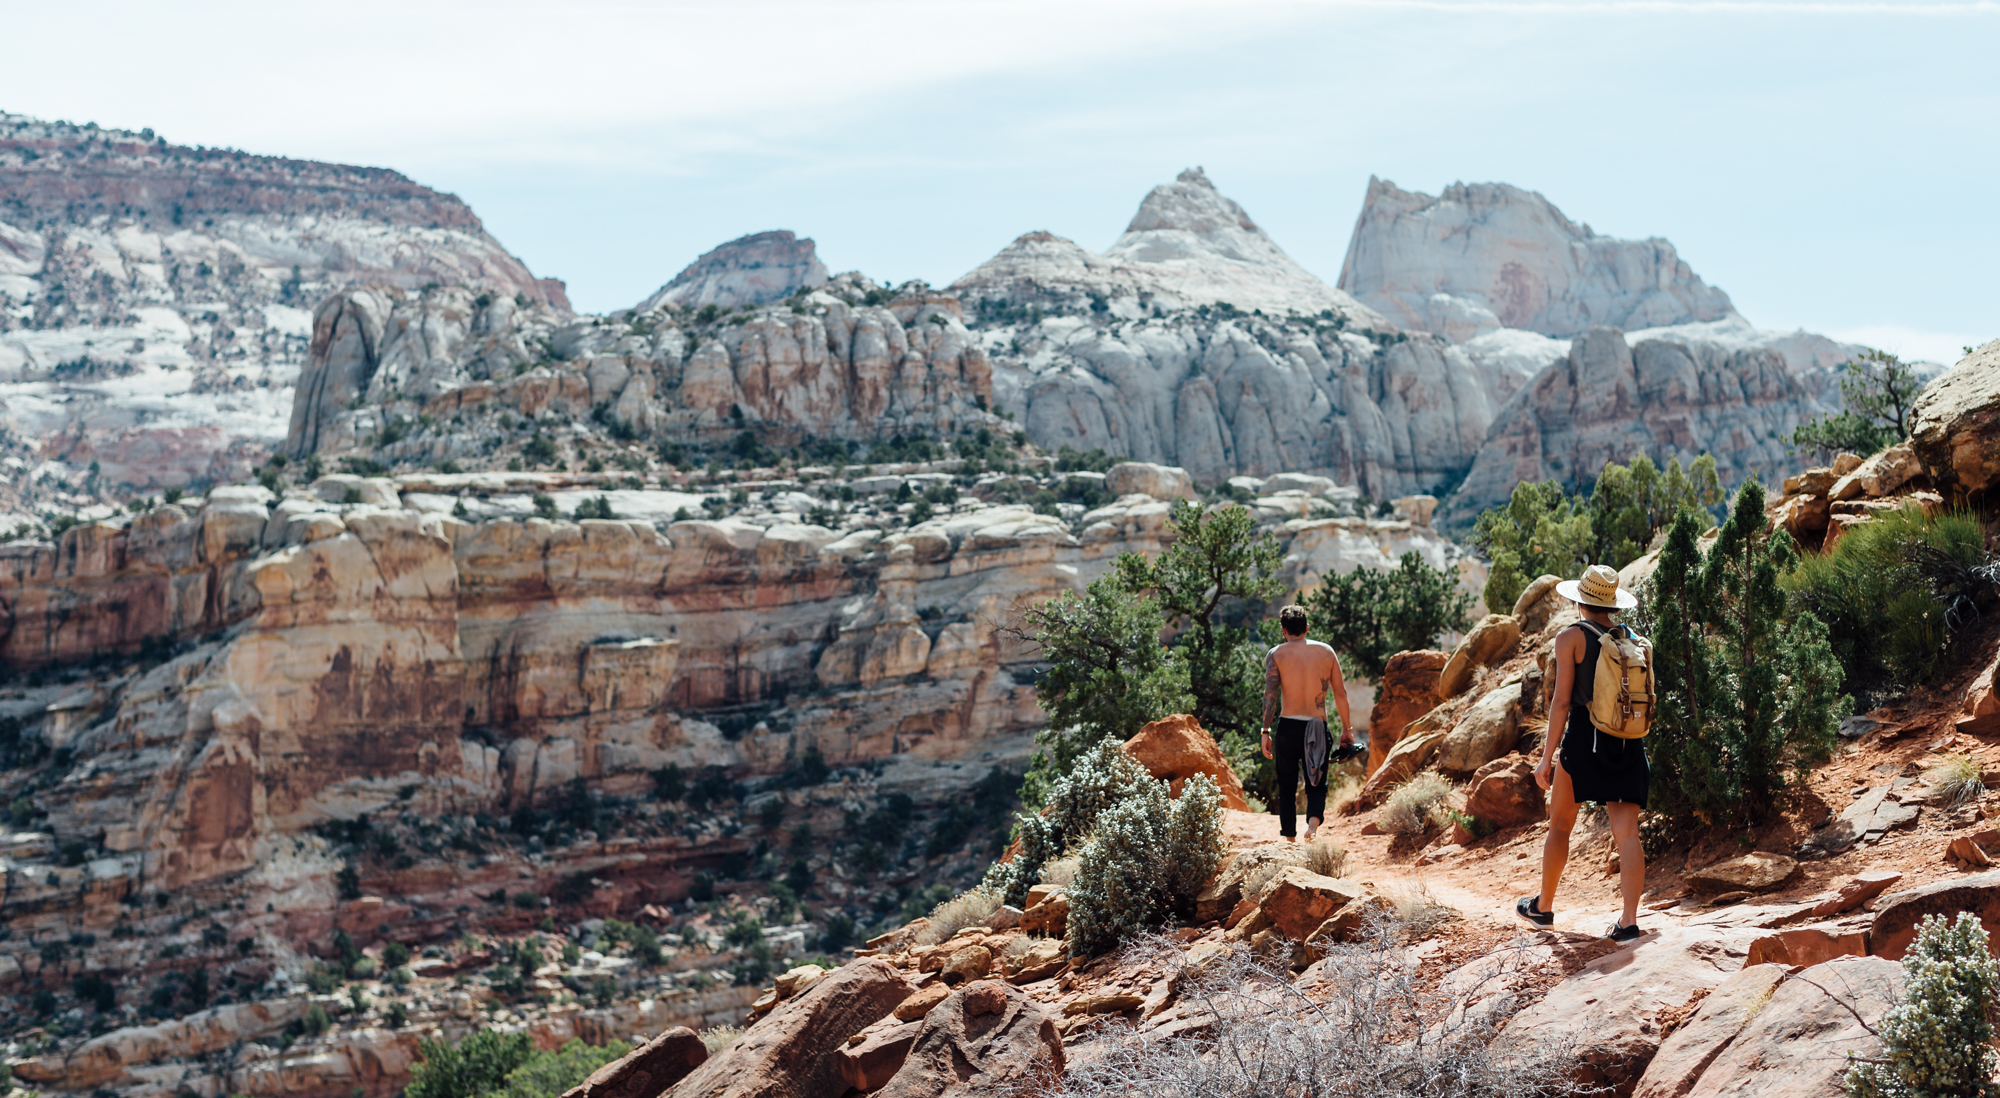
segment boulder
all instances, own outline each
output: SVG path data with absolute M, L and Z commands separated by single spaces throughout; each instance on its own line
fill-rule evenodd
M 1662 1024 L 1698 995 L 1708 993 L 1741 970 L 1750 940 L 1758 933 L 1734 927 L 1662 925 L 1656 920 L 1641 920 L 1647 933 L 1635 942 L 1590 961 L 1509 1022 L 1498 1045 L 1571 1034 L 1577 1042 L 1578 1082 L 1608 1086 L 1623 1092 L 1637 1081 L 1662 1044 Z
M 1193 480 L 1184 468 L 1141 462 L 1122 462 L 1112 466 L 1105 475 L 1105 487 L 1115 496 L 1142 494 L 1163 500 L 1196 498 Z
M 1276 929 L 1294 941 L 1304 941 L 1339 911 L 1369 895 L 1368 889 L 1358 884 L 1318 874 L 1301 866 L 1286 866 L 1266 886 L 1258 906 L 1266 917 L 1266 925 Z
M 1880 901 L 1869 929 L 1869 955 L 1899 961 L 1915 936 L 1917 926 L 1925 916 L 1936 914 L 1952 919 L 1960 912 L 1971 912 L 1979 918 L 1989 935 L 1989 948 L 2000 949 L 2000 871 L 1936 882 L 1891 894 Z
M 1829 499 L 1836 503 L 1859 499 L 1877 500 L 1892 495 L 1923 473 L 1923 467 L 1910 444 L 1904 441 L 1867 459 L 1832 485 L 1828 492 Z
M 1688 872 L 1684 878 L 1688 886 L 1697 892 L 1718 893 L 1737 891 L 1753 893 L 1777 888 L 1794 878 L 1799 873 L 1799 863 L 1793 858 L 1779 854 L 1757 851 Z
M 1256 897 L 1244 895 L 1246 880 L 1273 866 L 1303 864 L 1306 848 L 1299 844 L 1278 842 L 1249 848 L 1230 855 L 1219 869 L 1216 876 L 1195 899 L 1195 919 L 1203 923 L 1222 920 L 1229 915 L 1238 903 L 1246 900 L 1254 905 Z
M 1349 941 L 1357 937 L 1371 913 L 1387 914 L 1393 911 L 1395 905 L 1384 897 L 1369 893 L 1347 902 L 1301 940 L 1309 945 L 1308 954 L 1317 953 L 1325 941 L 1342 942 Z
M 1911 407 L 1909 444 L 1940 492 L 1953 501 L 1986 492 L 2000 482 L 2000 340 L 1994 340 L 1976 350 L 1927 385 Z
M 1770 933 L 1751 942 L 1745 963 L 1746 967 L 1769 963 L 1793 967 L 1812 966 L 1840 956 L 1867 956 L 1866 932 L 1830 926 L 1803 926 Z
M 1062 970 L 1069 961 L 1066 945 L 1060 938 L 1044 938 L 1035 940 L 1026 953 L 1008 959 L 1004 967 L 1007 978 L 1017 984 L 1026 984 L 1049 978 Z
M 1831 515 L 1828 500 L 1822 495 L 1807 493 L 1784 497 L 1770 515 L 1774 525 L 1785 530 L 1795 538 L 1812 543 L 1827 529 Z
M 1889 870 L 1860 874 L 1841 887 L 1834 896 L 1820 902 L 1810 910 L 1814 917 L 1825 918 L 1854 909 L 1886 891 L 1902 879 L 1903 874 L 1898 871 Z
M 1410 523 L 1415 526 L 1429 527 L 1439 501 L 1434 495 L 1416 495 L 1399 498 L 1393 501 L 1394 514 L 1397 518 Z
M 1495 830 L 1537 822 L 1546 817 L 1546 796 L 1533 777 L 1534 763 L 1526 756 L 1516 754 L 1493 760 L 1474 772 L 1467 794 L 1465 812 Z
M 674 1026 L 626 1055 L 598 1069 L 582 1083 L 566 1092 L 563 1098 L 653 1098 L 664 1093 L 708 1059 L 706 1045 L 695 1031 L 685 1026 Z
M 1440 674 L 1437 690 L 1445 698 L 1455 697 L 1469 687 L 1478 670 L 1499 661 L 1512 652 L 1521 635 L 1521 620 L 1509 615 L 1488 614 L 1467 635 L 1453 651 Z
M 838 1053 L 850 1037 L 885 1017 L 909 996 L 909 988 L 894 966 L 879 958 L 864 958 L 839 967 L 799 995 L 779 1004 L 738 1039 L 695 1069 L 673 1089 L 674 1098 L 838 1098 L 850 1085 L 841 1077 Z
M 1454 775 L 1469 774 L 1512 751 L 1518 739 L 1519 725 L 1518 703 L 1522 692 L 1521 683 L 1515 682 L 1487 692 L 1465 712 L 1440 744 L 1436 764 L 1439 770 Z
M 1027 933 L 1059 938 L 1065 933 L 1070 901 L 1065 892 L 1057 891 L 1025 911 L 1019 924 L 1019 929 Z
M 965 946 L 952 954 L 941 971 L 940 977 L 944 985 L 948 987 L 985 978 L 993 969 L 993 954 L 986 945 L 974 944 Z
M 892 1016 L 897 1020 L 908 1021 L 922 1018 L 933 1007 L 949 995 L 951 989 L 939 982 L 927 984 L 911 993 L 892 1010 Z
M 1372 775 L 1379 768 L 1410 722 L 1433 709 L 1445 699 L 1438 692 L 1439 677 L 1448 659 L 1447 653 L 1433 650 L 1417 650 L 1397 653 L 1389 658 L 1376 688 L 1376 695 L 1368 724 L 1368 773 Z
M 841 1077 L 852 1088 L 862 1091 L 872 1091 L 885 1085 L 904 1064 L 923 1027 L 923 1015 L 919 1014 L 910 1020 L 885 1020 L 856 1035 L 837 1054 Z
M 935 1098 L 993 1093 L 1014 1084 L 1034 1080 L 1054 1081 L 1066 1066 L 1063 1048 L 1053 1013 L 1018 989 L 1001 981 L 983 980 L 959 989 L 925 1016 L 919 1033 L 902 1066 L 876 1094 L 881 1098 Z
M 1901 998 L 1902 967 L 1874 957 L 1842 957 L 1807 969 L 1804 980 L 1786 980 L 1778 965 L 1756 965 L 1728 978 L 1704 999 L 1698 1011 L 1662 1043 L 1633 1092 L 1633 1098 L 1810 1098 L 1841 1094 L 1849 1054 L 1865 1058 L 1879 1053 L 1879 1039 L 1870 1031 Z
M 1356 810 L 1374 806 L 1393 788 L 1429 765 L 1447 735 L 1447 729 L 1439 726 L 1444 719 L 1443 705 L 1411 724 L 1377 770 L 1365 782 L 1360 796 L 1352 803 Z
M 1241 782 L 1223 757 L 1215 738 L 1191 715 L 1177 714 L 1148 723 L 1124 745 L 1124 751 L 1145 767 L 1154 778 L 1168 780 L 1172 796 L 1179 796 L 1185 781 L 1196 774 L 1208 774 L 1221 790 L 1223 807 L 1248 812 Z
M 1555 612 L 1563 608 L 1564 601 L 1555 591 L 1556 585 L 1561 581 L 1561 577 L 1545 574 L 1531 581 L 1518 598 L 1511 615 L 1520 620 L 1523 635 L 1538 634 L 1544 629 Z

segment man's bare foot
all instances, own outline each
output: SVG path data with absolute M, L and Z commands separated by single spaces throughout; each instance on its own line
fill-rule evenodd
M 1303 836 L 1303 841 L 1311 842 L 1321 824 L 1320 820 L 1314 819 L 1309 819 Z

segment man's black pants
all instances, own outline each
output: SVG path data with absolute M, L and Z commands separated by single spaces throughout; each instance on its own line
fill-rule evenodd
M 1304 737 L 1308 722 L 1300 718 L 1280 717 L 1272 731 L 1277 780 L 1277 804 L 1282 837 L 1296 836 L 1296 788 L 1304 767 Z M 1326 779 L 1330 770 L 1322 766 L 1320 785 L 1313 785 L 1307 777 L 1305 788 L 1308 818 L 1325 821 Z

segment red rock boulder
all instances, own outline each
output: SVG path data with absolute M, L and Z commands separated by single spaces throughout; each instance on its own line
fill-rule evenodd
M 1538 822 L 1546 817 L 1546 797 L 1533 776 L 1534 764 L 1526 755 L 1515 754 L 1491 761 L 1474 772 L 1468 790 L 1465 812 L 1495 830 Z
M 642 1044 L 627 1055 L 600 1068 L 578 1086 L 565 1093 L 564 1098 L 657 1098 L 707 1060 L 708 1052 L 700 1036 L 686 1026 L 677 1026 Z
M 1869 929 L 1869 954 L 1889 960 L 1901 960 L 1915 936 L 1917 926 L 1925 916 L 1936 914 L 1954 920 L 1959 912 L 1970 912 L 1978 917 L 1989 935 L 1989 949 L 2000 950 L 2000 871 L 1936 882 L 1891 894 L 1879 902 L 1874 920 Z
M 1241 782 L 1224 759 L 1217 742 L 1192 715 L 1176 714 L 1148 724 L 1123 746 L 1126 752 L 1145 767 L 1154 778 L 1168 780 L 1172 795 L 1179 796 L 1185 781 L 1196 774 L 1207 774 L 1215 781 L 1221 793 L 1222 807 L 1248 812 Z
M 841 1073 L 839 1053 L 850 1038 L 888 1015 L 909 996 L 910 988 L 894 966 L 878 958 L 865 958 L 845 965 L 820 979 L 800 995 L 783 1002 L 749 1028 L 744 1035 L 697 1068 L 672 1089 L 674 1098 L 839 1098 L 850 1086 Z
M 1443 699 L 1437 691 L 1438 677 L 1448 659 L 1447 653 L 1431 650 L 1398 652 L 1387 661 L 1377 692 L 1368 727 L 1369 752 L 1367 770 L 1370 776 L 1378 769 L 1409 723 L 1436 707 Z
M 1066 1063 L 1054 1013 L 1009 983 L 984 979 L 961 988 L 931 1010 L 902 1066 L 877 1094 L 878 1098 L 935 1098 L 995 1093 L 1012 1084 L 1060 1078 Z

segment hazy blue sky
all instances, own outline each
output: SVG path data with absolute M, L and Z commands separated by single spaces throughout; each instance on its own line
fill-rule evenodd
M 0 0 L 12 41 L 0 73 L 0 110 L 160 131 L 174 141 L 388 166 L 468 199 L 496 235 L 540 273 L 564 278 L 579 309 L 632 305 L 706 248 L 746 232 L 785 227 L 814 237 L 830 267 L 946 283 L 1027 230 L 1047 229 L 1101 249 L 1117 235 L 1148 188 L 1197 163 L 1303 265 L 1333 282 L 1370 173 L 1431 193 L 1453 181 L 1503 181 L 1538 190 L 1601 233 L 1664 237 L 1762 327 L 1807 327 L 1936 358 L 2000 334 L 2000 3 L 1308 3 L 1097 2 L 591 3 L 53 4 Z

